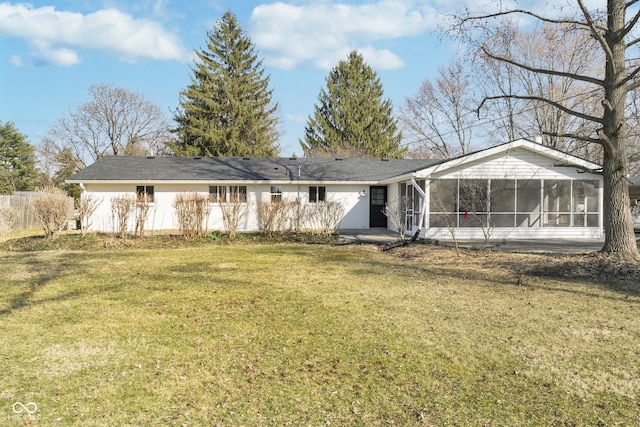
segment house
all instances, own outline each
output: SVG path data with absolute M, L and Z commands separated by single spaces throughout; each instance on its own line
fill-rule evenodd
M 382 211 L 386 204 L 399 206 L 408 234 L 420 230 L 420 236 L 441 239 L 459 238 L 464 239 L 505 238 L 601 238 L 603 234 L 603 188 L 600 166 L 528 140 L 521 139 L 449 160 L 333 158 L 245 158 L 152 156 L 144 157 L 111 156 L 103 158 L 72 176 L 66 182 L 79 184 L 84 192 L 102 201 L 92 218 L 92 229 L 105 232 L 116 231 L 111 208 L 111 199 L 126 194 L 142 196 L 152 205 L 145 228 L 149 230 L 171 230 L 179 228 L 173 206 L 177 194 L 194 192 L 208 195 L 210 210 L 207 229 L 224 229 L 221 206 L 233 194 L 250 209 L 237 231 L 254 231 L 262 229 L 257 209 L 261 204 L 284 200 L 295 202 L 301 208 L 333 202 L 342 206 L 339 229 L 397 228 Z

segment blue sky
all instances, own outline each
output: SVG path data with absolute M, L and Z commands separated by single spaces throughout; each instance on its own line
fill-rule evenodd
M 49 0 L 26 3 L 0 1 L 0 122 L 12 121 L 33 145 L 38 145 L 52 124 L 88 100 L 87 87 L 99 83 L 108 83 L 140 93 L 166 111 L 169 118 L 178 105 L 179 93 L 190 81 L 193 52 L 205 46 L 206 36 L 226 10 L 231 10 L 252 40 L 271 80 L 275 100 L 280 104 L 281 155 L 302 154 L 298 141 L 303 136 L 306 119 L 312 111 L 329 70 L 354 49 L 362 53 L 367 63 L 375 69 L 383 84 L 386 97 L 391 99 L 396 113 L 406 97 L 415 94 L 423 80 L 435 76 L 439 67 L 448 65 L 453 56 L 453 47 L 434 32 L 450 12 L 461 9 L 463 1 L 439 0 L 181 0 Z M 502 2 L 486 1 L 491 6 Z

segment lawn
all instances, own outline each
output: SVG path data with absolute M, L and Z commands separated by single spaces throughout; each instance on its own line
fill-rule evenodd
M 603 265 L 596 256 L 561 257 L 466 251 L 459 255 L 441 246 L 420 245 L 384 252 L 372 245 L 216 243 L 166 249 L 126 247 L 20 252 L 0 250 L 0 425 L 172 426 L 341 425 L 605 426 L 634 424 L 640 417 L 640 289 L 634 269 Z M 14 403 L 35 403 L 38 411 L 29 415 Z

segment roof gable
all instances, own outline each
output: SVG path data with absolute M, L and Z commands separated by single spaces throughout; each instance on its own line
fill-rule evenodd
M 601 166 L 597 164 L 577 157 L 553 148 L 525 139 L 517 140 L 468 154 L 436 164 L 430 166 L 421 171 L 420 175 L 427 176 L 437 172 L 444 172 L 450 169 L 458 167 L 484 159 L 493 157 L 504 154 L 517 149 L 529 151 L 535 154 L 544 156 L 550 159 L 558 166 L 569 166 L 592 172 L 596 172 L 601 170 Z

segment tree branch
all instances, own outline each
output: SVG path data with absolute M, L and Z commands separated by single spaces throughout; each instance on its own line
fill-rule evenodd
M 500 95 L 498 96 L 485 97 L 476 110 L 477 114 L 479 115 L 480 110 L 484 105 L 486 101 L 501 99 L 507 99 L 507 98 L 542 102 L 552 106 L 570 115 L 584 120 L 591 121 L 602 124 L 603 120 L 601 118 L 585 114 L 566 107 L 558 102 L 543 97 L 533 96 L 509 95 Z
M 579 6 L 586 20 L 586 24 L 589 28 L 593 36 L 597 39 L 604 51 L 608 61 L 613 63 L 613 53 L 610 48 L 601 32 L 608 32 L 608 27 L 600 27 L 596 26 L 595 22 L 591 16 L 590 12 L 588 10 L 585 6 L 583 0 L 577 0 Z
M 492 14 L 475 16 L 471 16 L 464 18 L 462 18 L 461 22 L 476 20 L 481 20 L 514 14 L 522 14 L 531 16 L 543 22 L 551 23 L 556 24 L 573 24 L 585 27 L 591 29 L 590 24 L 583 21 L 568 19 L 553 19 L 539 15 L 533 12 L 527 10 L 517 9 L 513 9 L 515 10 L 510 10 L 498 12 Z M 606 31 L 606 27 L 595 27 L 602 31 Z
M 565 72 L 546 69 L 542 69 L 531 67 L 523 63 L 495 54 L 488 50 L 485 43 L 482 47 L 482 50 L 486 55 L 495 60 L 508 63 L 531 72 L 568 78 L 593 84 L 600 86 L 604 86 L 604 81 L 600 79 L 595 78 L 578 74 Z

